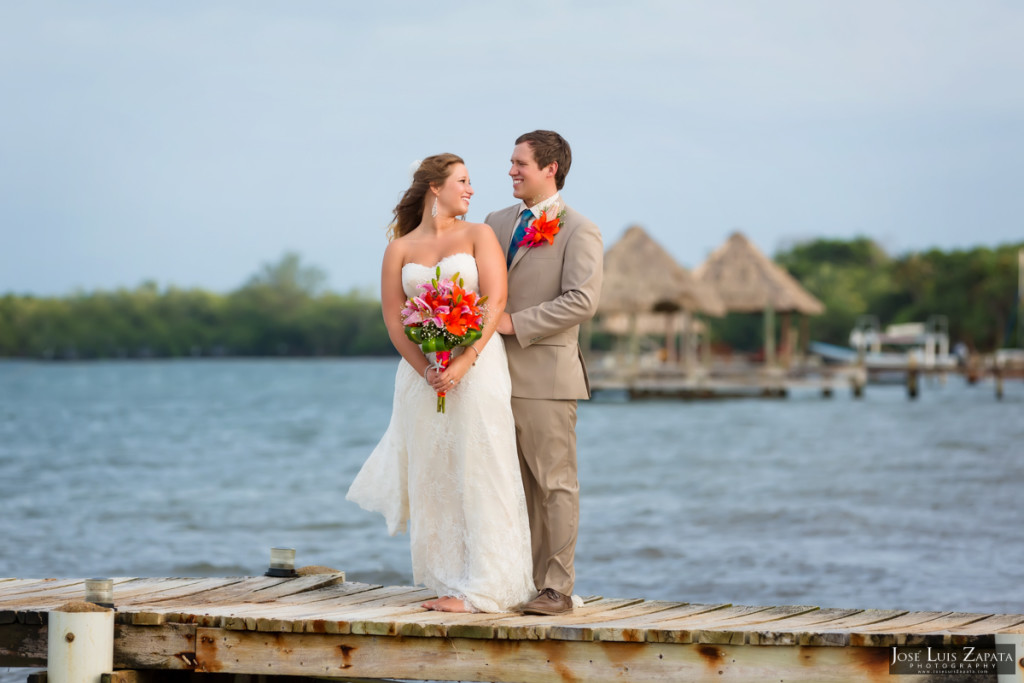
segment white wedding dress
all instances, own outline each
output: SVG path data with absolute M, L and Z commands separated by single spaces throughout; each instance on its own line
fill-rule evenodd
M 436 591 L 439 596 L 453 596 L 467 600 L 474 609 L 484 612 L 505 612 L 534 597 L 529 525 L 518 459 L 510 401 L 511 387 L 503 340 L 495 333 L 456 388 L 447 393 L 445 413 L 437 413 L 436 393 L 405 360 L 400 361 L 396 375 L 393 411 L 389 427 L 353 482 L 346 497 L 368 510 L 383 513 L 391 536 L 409 527 L 414 581 Z M 416 285 L 432 280 L 439 265 L 443 278 L 459 274 L 467 288 L 479 291 L 477 263 L 471 254 L 459 253 L 444 258 L 436 267 L 410 263 L 402 268 L 403 289 L 407 296 L 419 295 Z

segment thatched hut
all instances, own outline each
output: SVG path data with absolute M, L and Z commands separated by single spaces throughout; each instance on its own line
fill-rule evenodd
M 775 312 L 783 314 L 782 335 L 783 354 L 788 357 L 791 350 L 789 317 L 791 313 L 803 314 L 806 329 L 806 316 L 819 315 L 825 311 L 824 305 L 806 290 L 783 268 L 767 257 L 740 232 L 731 235 L 726 242 L 712 253 L 693 273 L 698 280 L 714 289 L 729 312 L 752 313 L 763 312 L 765 319 L 765 341 L 766 363 L 774 363 L 775 342 L 774 321 Z M 806 331 L 803 335 L 806 343 Z
M 725 314 L 726 308 L 713 290 L 697 280 L 639 226 L 633 226 L 605 253 L 603 282 L 598 311 L 606 329 L 618 332 L 623 326 L 627 327 L 634 351 L 640 323 L 649 331 L 656 316 L 663 319 L 667 359 L 675 359 L 677 346 L 675 339 L 679 329 L 685 334 L 687 349 L 695 349 L 696 322 L 693 316 L 698 313 L 720 316 Z

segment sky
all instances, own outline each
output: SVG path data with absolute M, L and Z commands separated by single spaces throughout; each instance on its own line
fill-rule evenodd
M 734 231 L 742 231 L 768 255 L 808 239 L 871 237 L 893 256 L 913 251 L 991 246 L 1024 240 L 1024 4 L 1016 0 L 631 0 L 566 0 L 464 3 L 220 0 L 41 2 L 0 1 L 0 292 L 52 296 L 137 286 L 143 283 L 229 292 L 288 251 L 327 272 L 330 289 L 376 294 L 390 213 L 408 184 L 413 161 L 445 151 L 465 158 L 476 193 L 467 219 L 481 222 L 490 211 L 513 204 L 508 160 L 518 134 L 540 128 L 558 130 L 573 146 L 573 162 L 562 196 L 602 229 L 607 248 L 638 223 L 687 268 L 695 268 Z

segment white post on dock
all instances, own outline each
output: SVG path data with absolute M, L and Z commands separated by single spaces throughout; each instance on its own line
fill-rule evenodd
M 939 344 L 937 335 L 929 331 L 925 333 L 924 338 L 923 361 L 923 366 L 929 369 L 934 368 L 936 364 L 937 350 Z
M 83 602 L 72 602 L 48 614 L 47 683 L 100 683 L 102 674 L 113 672 L 114 610 Z

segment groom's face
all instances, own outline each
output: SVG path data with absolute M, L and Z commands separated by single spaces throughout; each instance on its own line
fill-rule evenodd
M 513 196 L 524 201 L 528 206 L 532 206 L 557 192 L 554 179 L 556 165 L 553 163 L 542 169 L 538 166 L 530 142 L 522 142 L 515 146 L 511 159 L 511 167 L 509 174 L 513 182 Z

